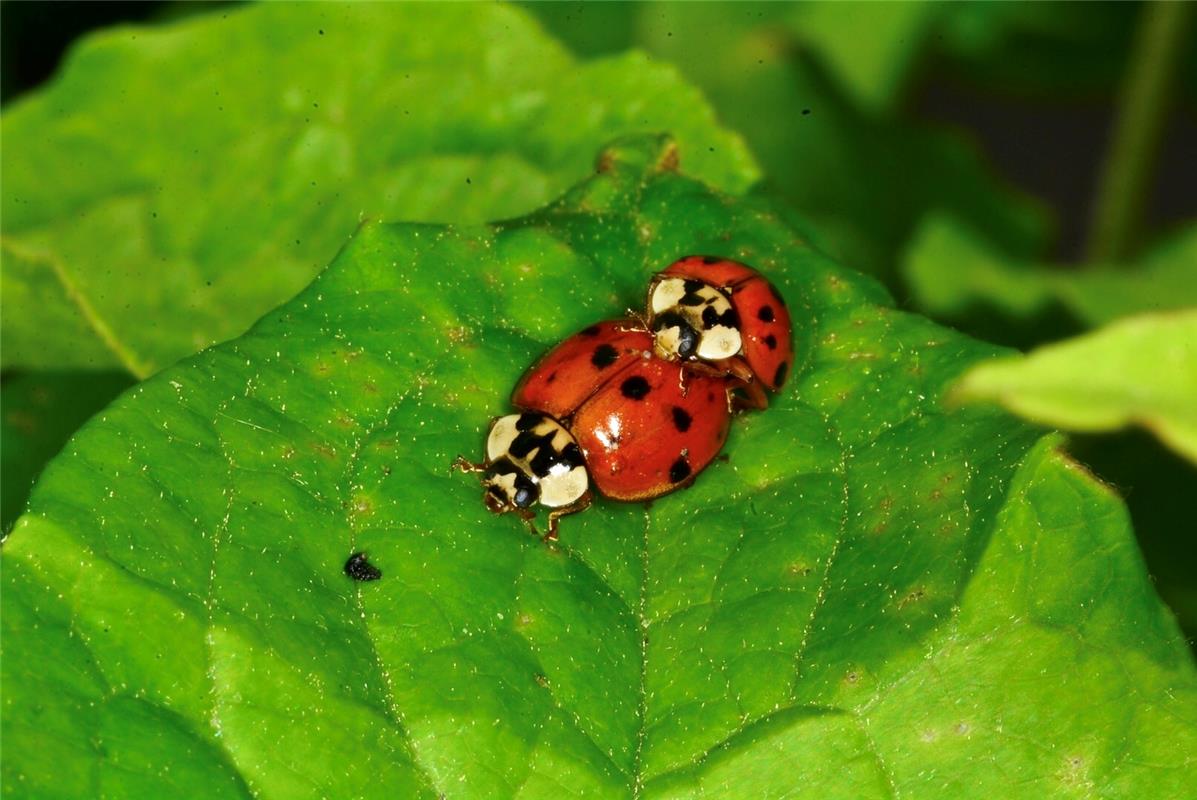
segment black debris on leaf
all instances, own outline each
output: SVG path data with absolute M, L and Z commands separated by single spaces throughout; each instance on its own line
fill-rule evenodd
M 345 573 L 351 578 L 357 581 L 372 581 L 380 579 L 382 575 L 381 570 L 369 563 L 366 554 L 362 552 L 356 552 L 349 557 L 344 566 Z

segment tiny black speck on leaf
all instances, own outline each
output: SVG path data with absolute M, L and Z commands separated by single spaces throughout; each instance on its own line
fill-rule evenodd
M 349 557 L 344 567 L 345 573 L 351 578 L 357 581 L 372 581 L 380 579 L 382 575 L 381 570 L 369 563 L 366 554 L 362 552 L 356 552 Z
M 809 115 L 811 113 L 811 109 L 807 108 L 804 108 L 801 112 L 803 116 Z

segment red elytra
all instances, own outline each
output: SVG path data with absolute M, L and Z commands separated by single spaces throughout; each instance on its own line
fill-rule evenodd
M 629 320 L 604 321 L 564 340 L 524 374 L 511 399 L 516 408 L 546 413 L 561 421 L 574 436 L 582 450 L 590 477 L 600 494 L 627 502 L 654 498 L 689 484 L 719 453 L 727 437 L 731 415 L 730 393 L 743 384 L 737 378 L 694 373 L 653 355 L 653 335 Z
M 791 319 L 784 300 L 774 286 L 762 275 L 753 268 L 730 259 L 710 256 L 688 256 L 677 261 L 652 278 L 649 291 L 649 313 L 652 317 L 652 293 L 662 280 L 670 277 L 703 282 L 727 295 L 737 316 L 743 345 L 739 355 L 730 359 L 741 358 L 754 379 L 775 392 L 782 388 L 793 362 L 793 348 Z

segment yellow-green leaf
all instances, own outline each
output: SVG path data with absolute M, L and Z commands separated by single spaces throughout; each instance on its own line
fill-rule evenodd
M 1001 358 L 975 366 L 963 376 L 955 390 L 961 399 L 992 400 L 1030 419 L 1046 425 L 1084 431 L 1107 431 L 1133 424 L 1145 426 L 1175 450 L 1197 462 L 1197 309 L 1166 314 L 1142 315 L 1121 320 L 1089 334 L 1036 349 L 1028 355 Z

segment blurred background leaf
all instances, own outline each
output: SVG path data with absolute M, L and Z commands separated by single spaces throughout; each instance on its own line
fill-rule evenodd
M 914 305 L 979 337 L 1007 345 L 1028 346 L 1044 339 L 1050 325 L 1052 337 L 1074 333 L 1132 314 L 1197 306 L 1197 226 L 1188 227 L 1160 243 L 1131 264 L 1091 265 L 1082 270 L 1070 265 L 1027 262 L 1009 257 L 965 223 L 948 214 L 928 215 L 913 239 L 904 259 L 903 272 Z
M 528 5 L 556 33 L 579 52 L 598 53 L 635 46 L 675 65 L 706 92 L 726 123 L 742 133 L 760 159 L 769 181 L 766 190 L 778 193 L 816 223 L 834 252 L 851 265 L 895 284 L 895 254 L 926 210 L 948 206 L 1014 252 L 1033 253 L 1043 245 L 1048 227 L 1043 208 L 996 178 L 967 140 L 890 114 L 906 89 L 935 19 L 938 6 L 919 4 L 813 4 L 733 3 L 618 5 L 611 9 L 576 3 Z M 887 24 L 872 24 L 879 14 Z M 869 55 L 852 59 L 853 50 Z
M 1175 450 L 1197 464 L 1197 309 L 1169 314 L 1147 314 L 1125 319 L 1082 336 L 1038 348 L 1026 355 L 1008 356 L 975 365 L 961 377 L 954 390 L 960 400 L 991 400 L 1041 425 L 1084 431 L 1109 431 L 1133 424 L 1144 426 Z
M 537 206 L 586 173 L 594 152 L 611 137 L 637 130 L 671 130 L 694 156 L 688 168 L 726 190 L 743 191 L 759 174 L 739 138 L 718 127 L 702 98 L 670 69 L 633 54 L 579 64 L 516 8 L 502 6 L 262 5 L 199 17 L 159 28 L 118 29 L 91 37 L 75 50 L 53 84 L 5 109 L 3 227 L 6 285 L 22 295 L 3 317 L 5 367 L 124 367 L 141 378 L 174 360 L 236 333 L 307 283 L 365 214 L 392 219 L 478 221 L 515 215 Z M 44 326 L 45 314 L 83 316 L 82 326 Z
M 3 404 L 0 420 L 0 525 L 5 532 L 22 510 L 26 496 L 42 465 L 59 452 L 63 443 L 89 418 L 119 393 L 133 384 L 135 380 L 124 371 L 88 372 L 52 372 L 13 373 L 4 377 L 0 392 Z

